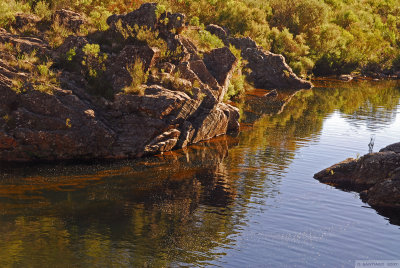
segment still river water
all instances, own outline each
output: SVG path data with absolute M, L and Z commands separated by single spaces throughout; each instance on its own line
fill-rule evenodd
M 375 138 L 374 151 L 400 140 L 400 83 L 388 82 L 336 83 L 318 82 L 319 87 L 302 92 L 280 92 L 278 96 L 262 97 L 267 91 L 255 90 L 239 105 L 242 112 L 242 131 L 237 137 L 226 136 L 192 146 L 184 150 L 144 159 L 106 163 L 90 163 L 7 167 L 3 165 L 0 170 L 0 267 L 206 267 L 354 267 L 355 260 L 400 260 L 400 221 L 396 214 L 380 214 L 361 201 L 357 193 L 343 191 L 320 183 L 312 178 L 314 173 L 346 158 L 366 154 L 371 137 Z

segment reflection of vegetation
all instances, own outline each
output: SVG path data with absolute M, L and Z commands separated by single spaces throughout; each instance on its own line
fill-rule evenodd
M 283 172 L 294 157 L 296 150 L 307 142 L 318 136 L 322 129 L 324 119 L 335 111 L 339 111 L 346 117 L 356 117 L 358 122 L 364 122 L 368 126 L 381 126 L 389 125 L 394 119 L 396 115 L 396 108 L 399 103 L 400 95 L 400 89 L 397 82 L 389 82 L 373 83 L 369 82 L 347 83 L 318 82 L 320 87 L 310 90 L 295 92 L 280 92 L 275 96 L 262 97 L 266 91 L 256 91 L 251 93 L 258 97 L 250 96 L 240 106 L 243 114 L 242 121 L 244 125 L 253 124 L 251 131 L 243 131 L 240 136 L 240 144 L 248 150 L 232 149 L 230 153 L 230 158 L 235 158 L 238 166 L 245 162 L 247 166 L 256 167 L 260 170 L 269 169 L 269 175 L 272 171 L 279 174 Z M 248 174 L 244 177 L 253 176 Z M 260 162 L 264 166 L 259 166 Z
M 45 175 L 31 176 L 38 171 L 34 168 L 20 173 L 12 169 L 1 173 L 3 178 L 0 184 L 0 266 L 8 265 L 35 266 L 41 265 L 50 266 L 79 264 L 85 266 L 105 266 L 118 265 L 136 267 L 167 267 L 174 263 L 197 263 L 211 261 L 215 256 L 206 254 L 220 244 L 228 243 L 228 235 L 232 234 L 237 223 L 236 217 L 241 214 L 230 209 L 236 196 L 235 182 L 229 176 L 223 161 L 227 155 L 228 146 L 236 139 L 222 138 L 216 142 L 193 147 L 187 152 L 183 151 L 168 154 L 155 158 L 140 160 L 133 166 L 128 162 L 107 168 L 88 175 L 84 174 L 97 166 L 61 166 L 56 168 L 66 176 L 53 176 L 54 166 L 40 168 Z M 215 207 L 216 213 L 210 213 L 209 207 Z
M 347 83 L 338 88 L 331 84 L 322 84 L 313 90 L 294 92 L 280 92 L 275 96 L 260 99 L 269 102 L 267 106 L 250 97 L 241 106 L 248 111 L 253 111 L 254 117 L 244 119 L 254 124 L 251 131 L 243 131 L 238 138 L 222 137 L 210 142 L 192 146 L 187 149 L 151 158 L 112 164 L 70 166 L 66 165 L 34 167 L 21 169 L 1 168 L 0 177 L 0 266 L 99 266 L 166 267 L 187 264 L 191 266 L 204 265 L 218 258 L 219 246 L 229 247 L 231 236 L 240 230 L 251 208 L 258 208 L 259 202 L 267 202 L 279 193 L 280 179 L 300 146 L 314 138 L 321 131 L 324 118 L 336 110 L 349 116 L 358 116 L 367 122 L 377 119 L 376 124 L 385 125 L 393 119 L 393 111 L 399 103 L 400 93 L 393 83 L 373 85 L 368 83 L 356 84 Z M 379 117 L 384 110 L 389 116 Z
M 279 137 L 278 141 L 281 145 L 284 139 L 293 141 L 300 138 L 310 138 L 313 134 L 317 134 L 322 128 L 323 119 L 334 111 L 338 111 L 349 117 L 354 117 L 369 124 L 387 125 L 394 120 L 395 114 L 395 109 L 399 103 L 400 95 L 400 90 L 397 86 L 397 82 L 393 81 L 376 84 L 368 82 L 334 84 L 330 83 L 321 84 L 313 90 L 301 91 L 294 95 L 289 97 L 287 92 L 281 93 L 274 99 L 267 99 L 271 105 L 262 105 L 258 102 L 254 102 L 252 99 L 243 104 L 243 109 L 250 111 L 257 117 L 249 119 L 244 117 L 245 122 L 253 122 L 257 119 L 255 126 L 255 131 L 249 132 L 250 135 L 262 135 L 263 138 L 256 138 L 259 140 L 274 140 Z M 266 115 L 271 113 L 271 106 L 274 112 L 280 113 L 274 116 Z M 255 144 L 259 145 L 259 141 L 255 141 L 249 144 Z M 279 109 L 286 104 L 283 110 Z

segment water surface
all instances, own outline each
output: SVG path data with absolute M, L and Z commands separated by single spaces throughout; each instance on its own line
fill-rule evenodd
M 320 82 L 318 87 L 311 90 L 296 92 L 280 92 L 278 96 L 268 97 L 263 96 L 267 91 L 255 90 L 239 105 L 242 115 L 242 131 L 237 137 L 225 136 L 178 151 L 145 159 L 105 163 L 60 164 L 33 166 L 1 166 L 0 185 L 0 266 L 43 267 L 86 267 L 90 266 L 113 267 L 302 267 L 354 267 L 355 260 L 389 260 L 400 259 L 400 228 L 396 215 L 380 214 L 361 201 L 357 193 L 343 191 L 320 183 L 312 178 L 314 173 L 344 159 L 367 153 L 370 139 L 375 138 L 374 151 L 400 140 L 400 86 L 395 82 L 334 83 Z

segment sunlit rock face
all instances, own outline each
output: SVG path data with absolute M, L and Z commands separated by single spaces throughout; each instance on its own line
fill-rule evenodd
M 180 35 L 186 24 L 184 14 L 167 12 L 157 16 L 157 3 L 146 3 L 136 10 L 127 14 L 110 16 L 107 21 L 110 29 L 81 36 L 69 36 L 63 43 L 56 46 L 47 43 L 44 32 L 36 38 L 22 37 L 0 29 L 0 41 L 10 47 L 17 47 L 24 53 L 32 53 L 52 61 L 51 69 L 57 70 L 59 82 L 48 85 L 44 91 L 32 82 L 35 75 L 29 66 L 26 70 L 8 62 L 17 61 L 17 56 L 6 50 L 0 51 L 3 60 L 0 66 L 0 93 L 3 97 L 0 101 L 0 161 L 27 161 L 108 158 L 114 159 L 131 158 L 160 153 L 179 148 L 231 132 L 239 132 L 239 109 L 223 102 L 232 76 L 239 61 L 229 48 L 229 44 L 239 48 L 251 71 L 246 77 L 256 86 L 264 88 L 310 88 L 311 84 L 298 78 L 287 65 L 283 57 L 265 51 L 249 38 L 231 38 L 223 28 L 214 25 L 206 28 L 221 37 L 227 46 L 201 53 L 190 39 Z M 89 22 L 77 13 L 67 10 L 58 10 L 51 19 L 74 33 Z M 18 15 L 18 22 L 25 21 L 33 26 L 42 23 L 35 17 Z M 141 73 L 135 75 L 133 67 L 138 64 Z M 139 34 L 145 35 L 147 39 L 139 39 Z
M 5 61 L 0 70 L 0 92 L 3 97 L 0 101 L 1 112 L 0 127 L 0 161 L 62 160 L 69 159 L 116 158 L 129 158 L 169 151 L 234 131 L 239 131 L 239 112 L 237 108 L 221 102 L 226 92 L 230 77 L 238 61 L 226 47 L 221 53 L 211 51 L 208 63 L 213 64 L 221 58 L 227 58 L 223 69 L 215 76 L 197 55 L 197 49 L 189 40 L 179 36 L 185 21 L 185 15 L 166 13 L 158 18 L 156 14 L 156 4 L 144 4 L 139 9 L 125 15 L 113 15 L 108 20 L 110 27 L 109 31 L 96 33 L 90 36 L 70 36 L 54 51 L 46 42 L 38 38 L 23 38 L 1 30 L 0 41 L 16 46 L 28 54 L 33 51 L 54 60 L 56 67 L 60 69 L 60 85 L 52 87 L 51 92 L 35 91 L 24 85 L 20 93 L 15 90 L 12 82 L 17 78 L 22 80 L 30 74 L 12 66 Z M 157 31 L 170 49 L 178 49 L 182 52 L 169 57 L 161 54 L 160 49 L 129 39 L 122 39 L 118 23 L 135 31 L 138 26 L 146 30 Z M 104 78 L 88 88 L 90 82 L 84 74 L 87 70 L 79 64 L 87 59 L 86 45 L 99 43 L 99 35 L 104 42 L 100 44 L 100 55 L 104 55 Z M 143 65 L 144 75 L 149 75 L 149 79 L 140 86 L 142 94 L 126 94 L 123 89 L 135 81 L 126 67 L 132 65 L 139 60 Z M 78 14 L 65 10 L 59 10 L 53 19 L 72 30 L 86 23 L 85 19 Z M 73 60 L 64 58 L 73 50 Z M 167 25 L 160 21 L 168 21 Z

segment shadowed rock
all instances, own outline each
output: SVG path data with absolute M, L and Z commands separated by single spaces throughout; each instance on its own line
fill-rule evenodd
M 212 24 L 208 25 L 207 25 L 205 29 L 210 32 L 210 33 L 215 35 L 223 41 L 225 42 L 228 37 L 227 31 L 222 27 L 218 25 Z
M 115 59 L 112 64 L 107 70 L 106 76 L 111 78 L 113 89 L 116 94 L 123 88 L 131 84 L 132 80 L 128 68 L 134 65 L 135 61 L 139 60 L 143 64 L 144 72 L 145 72 L 154 66 L 157 62 L 160 56 L 160 52 L 158 48 L 153 48 L 146 45 L 142 46 L 138 46 L 126 45 L 122 50 Z
M 288 89 L 308 89 L 312 87 L 311 83 L 297 77 L 292 70 L 286 63 L 284 57 L 280 55 L 265 51 L 260 48 L 247 48 L 242 51 L 242 57 L 249 62 L 246 66 L 252 71 L 247 76 L 248 80 L 254 83 L 255 87 L 267 89 L 269 88 Z
M 227 47 L 215 49 L 208 53 L 204 54 L 204 62 L 208 69 L 210 73 L 214 76 L 218 83 L 222 87 L 222 91 L 219 95 L 219 101 L 222 101 L 223 97 L 227 92 L 230 80 L 233 73 L 234 72 L 238 62 L 237 58 L 235 57 Z
M 156 10 L 158 4 L 152 3 L 144 3 L 140 8 L 129 13 L 125 15 L 113 15 L 108 18 L 106 22 L 112 28 L 114 28 L 116 23 L 120 20 L 124 25 L 128 25 L 133 28 L 136 25 L 141 26 L 145 26 L 150 29 L 154 29 L 156 25 L 157 21 Z
M 353 190 L 362 191 L 361 198 L 374 207 L 385 207 L 400 208 L 400 143 L 396 143 L 382 149 L 380 152 L 367 154 L 358 159 L 354 159 L 350 158 L 340 163 L 334 165 L 315 174 L 314 178 L 324 183 L 327 183 L 342 188 Z

